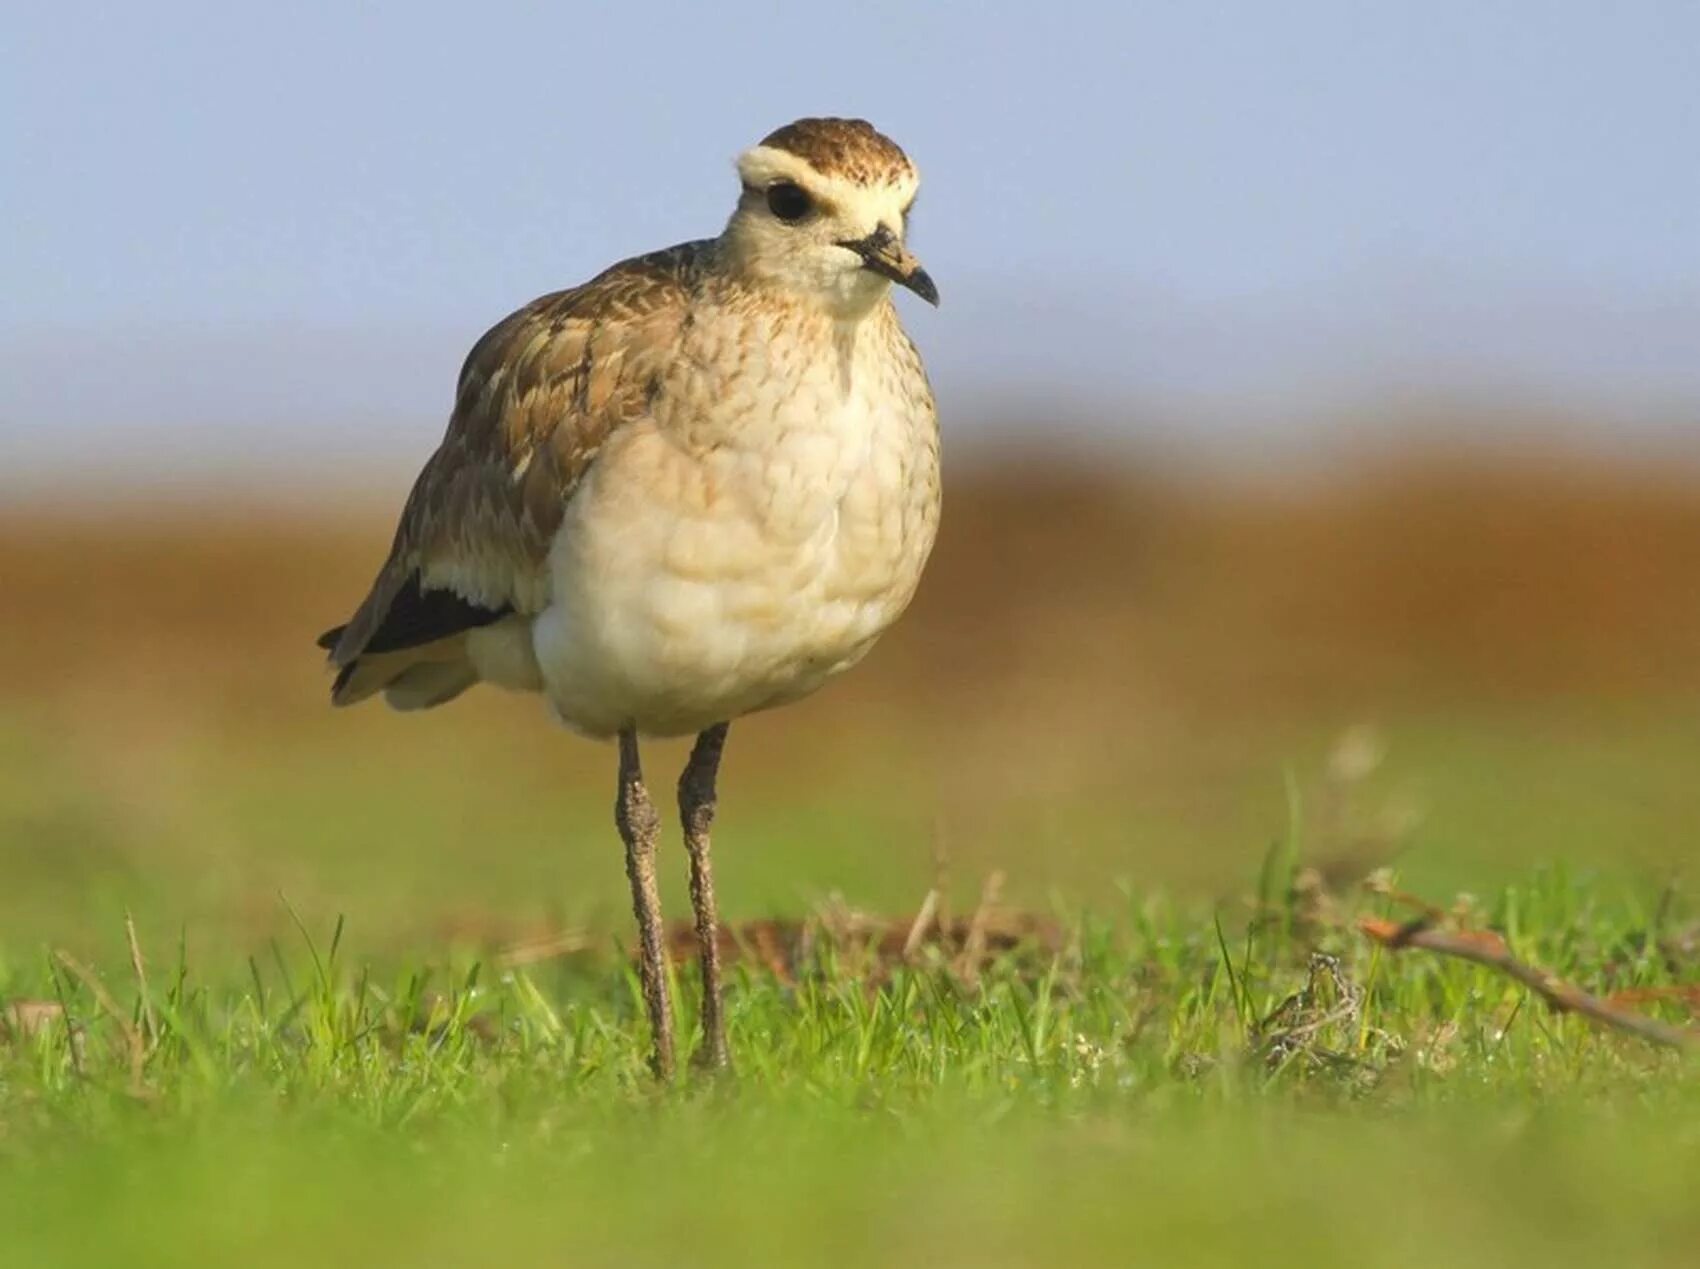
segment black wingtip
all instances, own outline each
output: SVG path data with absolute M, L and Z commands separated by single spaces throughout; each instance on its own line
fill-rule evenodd
M 332 685 L 331 694 L 333 704 L 337 703 L 337 699 L 353 676 L 359 664 L 357 660 L 340 668 Z
M 346 625 L 341 625 L 326 631 L 319 636 L 316 641 L 318 647 L 327 651 L 334 650 L 342 635 L 346 629 Z

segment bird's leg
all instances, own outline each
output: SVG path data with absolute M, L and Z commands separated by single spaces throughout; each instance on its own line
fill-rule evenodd
M 718 1071 L 730 1065 L 722 1011 L 717 915 L 710 857 L 710 829 L 716 808 L 716 776 L 729 725 L 723 722 L 700 732 L 678 785 L 679 810 L 690 863 L 690 887 L 701 966 L 703 995 L 702 1011 L 703 1045 L 694 1058 L 698 1066 Z
M 615 810 L 616 822 L 626 849 L 626 866 L 639 933 L 640 973 L 653 1039 L 652 1067 L 658 1080 L 670 1080 L 674 1070 L 674 1045 L 667 975 L 665 933 L 656 875 L 655 860 L 660 822 L 643 782 L 635 728 L 626 728 L 619 732 L 619 783 Z

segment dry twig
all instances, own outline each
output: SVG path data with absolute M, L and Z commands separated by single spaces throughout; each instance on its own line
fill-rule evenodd
M 940 890 L 936 886 L 928 891 L 905 939 L 902 950 L 902 956 L 905 961 L 913 960 L 928 933 L 933 927 L 940 903 Z
M 146 1098 L 147 1091 L 143 1077 L 146 1055 L 146 1045 L 141 1035 L 127 1014 L 121 1010 L 95 974 L 69 953 L 59 949 L 55 954 L 61 965 L 81 981 L 90 991 L 101 1008 L 113 1018 L 123 1034 L 129 1058 L 129 1093 L 138 1098 Z
M 150 992 L 145 970 L 145 964 L 132 914 L 126 908 L 125 915 L 125 926 L 132 966 L 138 985 L 140 996 L 141 1018 L 148 1040 L 156 1046 L 159 1041 L 159 1028 L 152 1008 Z
M 964 940 L 960 959 L 959 976 L 967 983 L 972 984 L 977 981 L 987 942 L 987 927 L 997 903 L 1005 880 L 1003 870 L 994 869 L 985 879 L 979 903 L 970 921 Z
M 1499 935 L 1484 931 L 1449 932 L 1434 927 L 1432 916 L 1426 915 L 1402 924 L 1372 917 L 1359 918 L 1359 928 L 1364 934 L 1392 950 L 1414 947 L 1493 968 L 1528 987 L 1556 1011 L 1578 1013 L 1594 1022 L 1636 1036 L 1659 1045 L 1689 1052 L 1700 1050 L 1700 1033 L 1671 1026 L 1638 1012 L 1622 1009 L 1564 982 L 1546 971 L 1516 959 Z
M 581 929 L 566 929 L 553 934 L 546 935 L 500 949 L 495 955 L 496 963 L 503 969 L 523 967 L 581 952 L 595 945 L 590 936 Z
M 39 1000 L 14 1000 L 0 1007 L 0 1041 L 30 1039 L 47 1031 L 51 1026 L 64 1022 L 64 1008 L 56 1002 Z
M 1700 984 L 1679 985 L 1627 988 L 1611 993 L 1605 1000 L 1613 1007 L 1631 1006 L 1655 1002 L 1668 1002 L 1680 1004 L 1692 1012 L 1700 1012 Z

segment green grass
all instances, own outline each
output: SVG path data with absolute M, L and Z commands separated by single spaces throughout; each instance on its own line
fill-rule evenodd
M 45 1027 L 0 1039 L 0 1266 L 601 1264 L 1689 1266 L 1700 1238 L 1700 1080 L 1695 1061 L 1552 1012 L 1492 971 L 1414 951 L 1378 953 L 1352 925 L 1388 903 L 1341 880 L 1333 909 L 1284 902 L 1294 856 L 1339 879 L 1391 863 L 1406 887 L 1444 904 L 1473 891 L 1470 924 L 1502 931 L 1519 955 L 1595 992 L 1700 983 L 1700 915 L 1691 896 L 1700 822 L 1693 497 L 1599 467 L 1461 466 L 1394 456 L 1400 476 L 1269 503 L 1150 472 L 1135 487 L 1035 472 L 957 492 L 918 605 L 857 675 L 806 702 L 734 725 L 714 849 L 722 912 L 736 922 L 855 904 L 888 917 L 916 911 L 946 845 L 958 914 L 1000 868 L 1011 905 L 1057 917 L 1062 934 L 965 979 L 934 959 L 877 974 L 849 948 L 804 964 L 789 983 L 740 967 L 729 991 L 736 1078 L 657 1090 L 647 1077 L 636 987 L 609 944 L 631 926 L 612 817 L 612 753 L 559 734 L 531 699 L 478 692 L 427 719 L 330 709 L 311 637 L 364 586 L 389 522 L 334 526 L 211 506 L 70 524 L 15 515 L 1 539 L 0 1002 L 36 1002 Z M 517 968 L 501 949 L 564 930 L 585 930 L 602 950 Z M 685 913 L 684 856 L 671 825 L 660 861 L 668 914 Z M 655 744 L 643 756 L 663 807 L 684 746 Z M 1387 739 L 1385 762 L 1339 738 L 1366 721 Z M 148 957 L 146 992 L 129 964 L 127 911 Z M 690 973 L 677 994 L 682 1036 L 696 1021 Z M 1648 1007 L 1670 1025 L 1695 1025 L 1669 1001 Z
M 7 1264 L 993 1263 L 1685 1264 L 1700 1231 L 1700 1081 L 1695 1062 L 1550 1011 L 1489 969 L 1369 945 L 1348 918 L 1386 910 L 1387 899 L 1363 894 L 1319 925 L 1284 898 L 1287 865 L 1272 858 L 1258 921 L 1241 902 L 1214 908 L 1132 896 L 1062 920 L 1052 945 L 1017 948 L 971 981 L 936 953 L 885 972 L 852 948 L 822 944 L 788 983 L 761 969 L 736 970 L 728 1008 L 737 1075 L 657 1090 L 646 1074 L 637 984 L 618 958 L 590 955 L 508 971 L 453 957 L 438 965 L 355 957 L 337 930 L 302 928 L 249 961 L 202 964 L 181 948 L 149 948 L 146 987 L 132 972 L 119 929 L 97 972 L 44 953 L 0 963 L 0 995 L 62 1005 L 65 1017 L 0 1046 L 0 1220 Z M 1503 932 L 1518 954 L 1595 991 L 1692 982 L 1684 938 L 1693 915 L 1667 896 L 1550 870 L 1483 900 L 1475 921 Z M 689 974 L 676 984 L 682 1034 L 695 1022 Z
M 1700 982 L 1700 913 L 1680 885 L 1695 853 L 1697 733 L 1687 705 L 1395 719 L 1385 763 L 1328 775 L 1335 728 L 1238 725 L 1187 750 L 1122 748 L 1119 731 L 1024 782 L 1020 755 L 934 762 L 914 733 L 814 732 L 806 749 L 760 718 L 735 734 L 716 837 L 718 890 L 733 921 L 811 910 L 835 892 L 888 917 L 914 911 L 931 878 L 934 833 L 948 842 L 960 915 L 992 867 L 1009 871 L 1009 902 L 1055 919 L 1057 936 L 1004 955 L 973 980 L 936 953 L 893 967 L 825 942 L 785 982 L 750 962 L 734 968 L 728 997 L 736 1076 L 657 1090 L 648 1076 L 637 984 L 611 944 L 630 924 L 609 808 L 608 751 L 558 737 L 498 699 L 434 728 L 351 714 L 275 727 L 220 711 L 0 717 L 0 1002 L 40 1002 L 48 1025 L 0 1040 L 0 1265 L 1015 1264 L 1688 1265 L 1700 1232 L 1700 1062 L 1554 1012 L 1490 969 L 1369 944 L 1353 920 L 1406 912 L 1348 882 L 1323 905 L 1291 898 L 1295 859 L 1350 873 L 1393 860 L 1408 887 L 1444 904 L 1470 890 L 1469 924 L 1502 932 L 1517 955 L 1595 993 Z M 564 928 L 589 931 L 592 951 L 517 968 L 498 950 Z M 668 912 L 684 914 L 683 858 L 672 833 L 662 846 Z M 695 1027 L 694 977 L 679 974 L 679 1034 Z M 659 745 L 645 753 L 658 789 L 681 755 Z M 130 967 L 127 909 L 147 958 L 146 989 Z M 1648 1005 L 1669 1024 L 1692 1025 L 1679 1003 Z

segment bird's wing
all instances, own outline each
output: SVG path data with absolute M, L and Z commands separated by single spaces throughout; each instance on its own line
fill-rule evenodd
M 346 672 L 362 654 L 418 647 L 499 619 L 510 612 L 535 612 L 547 603 L 546 557 L 570 497 L 611 433 L 649 412 L 663 380 L 662 369 L 677 343 L 710 243 L 698 241 L 623 262 L 580 287 L 542 297 L 499 323 L 479 340 L 465 361 L 447 434 L 414 483 L 387 559 L 365 600 L 347 623 L 320 637 L 334 666 Z

